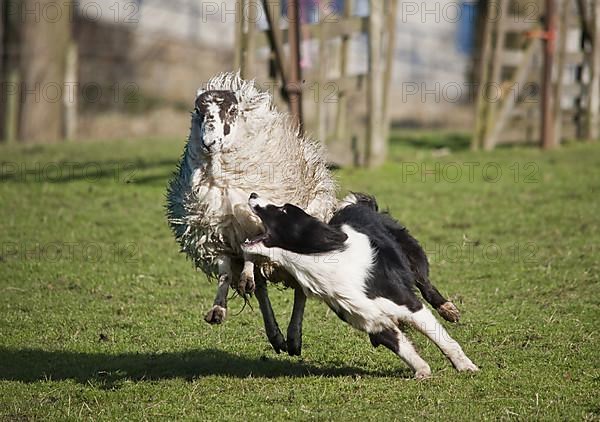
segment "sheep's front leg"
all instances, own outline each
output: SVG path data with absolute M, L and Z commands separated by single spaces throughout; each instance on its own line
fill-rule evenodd
M 211 324 L 219 324 L 223 322 L 226 316 L 227 304 L 227 297 L 232 277 L 231 261 L 229 257 L 221 257 L 217 259 L 218 269 L 218 282 L 217 293 L 212 307 L 205 316 L 205 321 Z
M 255 288 L 254 271 L 254 264 L 250 258 L 250 257 L 244 254 L 244 260 L 243 269 L 240 276 L 240 280 L 238 286 L 238 292 L 242 295 L 248 294 L 254 292 Z

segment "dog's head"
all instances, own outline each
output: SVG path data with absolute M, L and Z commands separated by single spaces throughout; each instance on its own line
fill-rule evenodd
M 195 103 L 195 107 L 192 116 L 192 135 L 190 139 L 193 142 L 199 142 L 204 153 L 208 155 L 220 152 L 233 144 L 237 130 L 239 109 L 237 97 L 233 91 L 223 90 L 199 91 Z
M 278 251 L 284 251 L 302 255 L 309 254 L 324 253 L 343 249 L 347 236 L 342 230 L 328 225 L 306 213 L 300 208 L 291 204 L 280 206 L 273 205 L 262 199 L 257 194 L 252 193 L 248 202 L 251 209 L 260 219 L 264 227 L 264 232 L 256 238 L 247 241 L 241 246 L 246 253 L 255 254 L 271 257 Z

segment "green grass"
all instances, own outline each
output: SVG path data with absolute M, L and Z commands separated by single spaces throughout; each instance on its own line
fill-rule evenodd
M 242 310 L 242 300 L 231 300 L 229 318 L 223 326 L 210 326 L 202 320 L 216 290 L 179 252 L 165 222 L 163 207 L 166 181 L 175 167 L 183 143 L 176 141 L 89 143 L 48 146 L 0 146 L 0 357 L 0 419 L 105 419 L 124 420 L 185 418 L 206 420 L 291 419 L 387 420 L 424 418 L 453 420 L 504 419 L 530 420 L 600 419 L 599 265 L 600 217 L 600 145 L 572 144 L 547 154 L 530 148 L 504 148 L 491 153 L 468 152 L 464 135 L 410 134 L 395 134 L 388 163 L 378 170 L 346 169 L 337 172 L 343 189 L 370 192 L 423 243 L 431 258 L 433 282 L 463 311 L 460 324 L 446 326 L 481 370 L 477 375 L 458 374 L 431 343 L 409 331 L 423 357 L 429 362 L 435 376 L 423 382 L 413 381 L 409 369 L 388 350 L 371 348 L 367 337 L 343 324 L 323 304 L 313 301 L 307 306 L 302 359 L 273 354 L 266 340 L 256 302 Z M 280 325 L 286 326 L 291 310 L 292 292 L 270 288 Z M 438 155 L 441 146 L 449 146 L 451 155 Z

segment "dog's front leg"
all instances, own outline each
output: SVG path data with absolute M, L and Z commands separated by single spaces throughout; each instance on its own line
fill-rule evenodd
M 254 263 L 249 255 L 244 254 L 244 260 L 243 269 L 240 276 L 240 280 L 238 286 L 238 292 L 242 295 L 248 294 L 254 292 L 255 288 L 254 271 Z
M 223 322 L 226 316 L 227 306 L 227 297 L 232 278 L 231 258 L 224 256 L 217 258 L 218 270 L 218 282 L 217 293 L 212 307 L 205 316 L 205 321 L 211 324 L 219 324 Z
M 301 356 L 302 338 L 302 325 L 304 312 L 306 301 L 306 296 L 300 287 L 296 287 L 294 294 L 294 301 L 292 315 L 287 331 L 287 351 L 290 356 Z
M 263 318 L 266 334 L 270 343 L 277 354 L 278 354 L 282 351 L 287 351 L 287 344 L 280 330 L 273 311 L 268 295 L 267 290 L 266 279 L 257 271 L 256 288 L 256 296 Z

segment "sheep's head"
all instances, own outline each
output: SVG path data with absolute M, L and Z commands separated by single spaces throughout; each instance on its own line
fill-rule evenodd
M 238 114 L 238 101 L 234 92 L 226 90 L 210 90 L 208 91 L 199 92 L 195 102 L 195 108 L 192 120 L 192 134 L 191 141 L 199 141 L 203 151 L 207 154 L 213 154 L 221 151 L 231 146 L 235 138 L 237 126 Z

